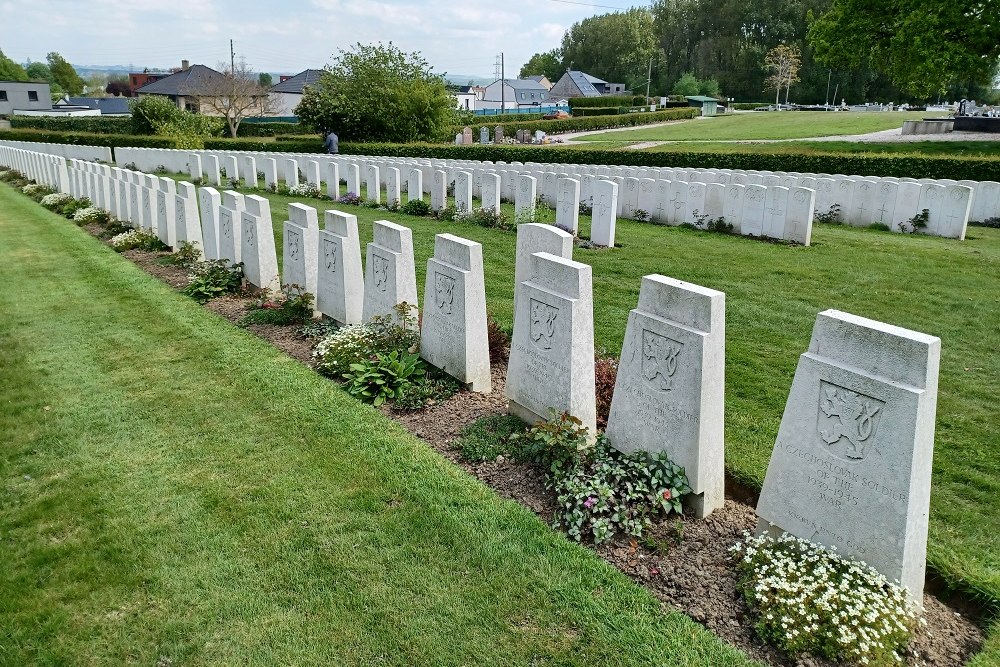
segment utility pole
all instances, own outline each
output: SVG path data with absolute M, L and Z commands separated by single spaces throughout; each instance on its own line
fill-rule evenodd
M 504 63 L 504 54 L 502 51 L 500 55 L 501 61 L 501 113 L 504 113 L 506 109 L 505 99 L 506 95 L 505 64 Z
M 826 102 L 824 106 L 829 107 L 829 93 L 830 93 L 829 89 L 832 77 L 832 67 L 829 71 L 828 79 L 828 83 L 826 91 Z
M 653 56 L 650 59 L 647 76 L 647 89 L 646 96 L 648 102 L 650 95 L 650 88 L 652 77 L 652 72 Z
M 235 73 L 235 55 L 233 43 L 233 39 L 230 40 L 231 60 L 231 72 Z

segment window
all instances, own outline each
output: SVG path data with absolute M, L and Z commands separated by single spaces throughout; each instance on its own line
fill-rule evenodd
M 0 101 L 8 101 L 7 92 L 6 90 L 0 90 Z
M 521 92 L 520 95 L 520 99 L 524 100 L 525 98 L 526 100 L 526 96 L 524 92 Z
M 28 91 L 28 97 L 29 101 L 33 102 L 37 102 L 38 100 L 38 92 L 36 91 Z
M 531 94 L 531 99 L 535 99 L 535 94 L 533 91 Z

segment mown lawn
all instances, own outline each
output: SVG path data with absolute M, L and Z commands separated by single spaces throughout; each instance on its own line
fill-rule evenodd
M 704 118 L 654 127 L 641 127 L 634 130 L 610 132 L 580 137 L 584 141 L 642 142 L 647 141 L 704 141 L 805 138 L 825 136 L 862 134 L 902 127 L 903 121 L 920 119 L 929 115 L 922 112 L 796 112 L 766 112 L 725 115 L 712 118 Z
M 829 307 L 941 336 L 942 350 L 928 559 L 933 569 L 963 589 L 977 591 L 992 601 L 1000 600 L 1000 463 L 996 408 L 996 378 L 1000 376 L 1000 357 L 996 350 L 1000 319 L 1000 230 L 973 227 L 966 242 L 817 224 L 811 248 L 785 246 L 685 229 L 618 221 L 617 250 L 575 250 L 574 258 L 593 266 L 596 342 L 612 353 L 619 353 L 629 310 L 635 307 L 642 275 L 660 273 L 727 292 L 727 372 L 726 409 L 727 469 L 733 477 L 752 488 L 760 488 L 799 355 L 807 348 L 816 314 Z M 280 229 L 290 201 L 300 201 L 321 210 L 334 207 L 358 216 L 362 245 L 370 241 L 373 220 L 390 219 L 413 229 L 419 293 L 422 299 L 427 258 L 432 255 L 434 234 L 447 231 L 483 243 L 488 307 L 508 328 L 512 322 L 514 234 L 461 223 L 451 223 L 326 202 L 270 195 L 277 247 L 281 247 Z M 589 218 L 581 216 L 581 237 L 589 236 Z
M 788 141 L 790 142 L 756 143 L 683 142 L 664 144 L 640 150 L 652 152 L 717 152 L 721 153 L 742 152 L 777 154 L 823 154 L 832 153 L 855 154 L 892 154 L 943 157 L 997 158 L 1000 154 L 1000 141 L 928 141 L 872 143 L 833 141 Z M 598 143 L 595 148 L 604 146 Z
M 355 401 L 327 380 L 154 280 L 77 228 L 5 186 L 0 190 L 0 357 L 0 665 L 184 665 L 745 665 L 749 662 L 681 614 L 663 613 L 655 599 L 586 549 L 570 543 L 516 503 L 504 501 L 374 410 Z

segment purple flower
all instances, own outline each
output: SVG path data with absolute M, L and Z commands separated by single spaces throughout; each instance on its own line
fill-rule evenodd
M 592 508 L 596 503 L 597 502 L 595 498 L 591 497 L 590 497 L 582 504 L 588 509 Z

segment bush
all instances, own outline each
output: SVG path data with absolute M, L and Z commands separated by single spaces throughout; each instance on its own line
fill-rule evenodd
M 297 135 L 297 138 L 301 138 L 301 135 L 312 135 L 316 133 L 313 129 L 300 123 L 284 122 L 249 122 L 251 119 L 245 119 L 238 128 L 237 135 L 240 137 L 272 137 L 280 135 Z
M 918 622 L 918 609 L 906 590 L 863 563 L 848 560 L 807 541 L 785 534 L 777 538 L 764 535 L 757 537 L 746 534 L 744 540 L 733 547 L 732 551 L 737 559 L 738 589 L 756 617 L 755 628 L 761 639 L 795 656 L 811 654 L 834 661 L 877 666 L 902 664 L 902 652 Z
M 110 219 L 110 215 L 106 212 L 93 206 L 87 206 L 76 210 L 72 218 L 75 223 L 79 225 L 100 224 L 106 224 Z
M 419 335 L 416 331 L 415 318 L 412 312 L 412 307 L 407 304 L 400 304 L 395 308 L 402 319 L 402 324 L 398 324 L 391 315 L 376 316 L 364 324 L 343 327 L 319 342 L 313 352 L 317 370 L 325 375 L 338 379 L 350 370 L 350 365 L 371 357 L 378 353 L 394 351 L 414 353 L 419 349 Z
M 484 227 L 509 231 L 514 229 L 516 225 L 507 216 L 502 210 L 496 211 L 490 209 L 478 208 L 470 212 L 455 212 L 453 219 L 462 222 L 466 222 Z
M 418 410 L 442 400 L 449 398 L 459 391 L 461 387 L 457 379 L 434 367 L 427 366 L 424 375 L 411 379 L 411 383 L 394 400 L 395 407 L 405 410 Z
M 668 121 L 694 118 L 699 113 L 697 109 L 687 107 L 653 112 L 627 114 L 611 116 L 579 117 L 558 120 L 512 121 L 503 123 L 505 136 L 515 136 L 517 129 L 526 129 L 532 132 L 539 130 L 548 133 L 554 133 L 638 126 Z M 479 136 L 480 127 L 492 128 L 495 124 L 475 124 L 471 126 L 474 136 Z M 452 135 L 462 131 L 463 127 L 453 127 Z M 347 152 L 342 145 L 341 152 Z
M 73 199 L 71 195 L 67 193 L 53 193 L 45 196 L 40 202 L 43 207 L 50 210 L 56 210 L 61 208 Z
M 201 251 L 192 243 L 188 241 L 181 241 L 175 252 L 158 260 L 160 263 L 183 267 L 192 267 L 198 263 L 201 257 Z
M 130 230 L 114 236 L 108 241 L 110 246 L 118 252 L 123 252 L 127 250 L 136 249 L 151 252 L 166 250 L 167 246 L 156 236 L 150 233 L 139 230 Z
M 92 116 L 62 118 L 58 117 L 32 116 L 19 116 L 12 116 L 10 120 L 11 128 L 17 130 L 31 129 L 58 132 L 107 134 L 129 134 L 132 130 L 132 122 L 130 117 L 114 117 Z
M 28 130 L 0 130 L 0 140 L 33 142 L 91 146 L 158 148 L 178 148 L 176 140 L 168 137 L 98 134 Z
M 238 292 L 241 288 L 244 275 L 242 263 L 232 264 L 227 259 L 219 259 L 200 262 L 193 267 L 189 275 L 190 282 L 181 292 L 191 297 L 200 303 L 204 303 L 212 299 L 225 294 Z
M 995 228 L 1000 228 L 1000 217 L 991 217 L 981 221 L 970 221 L 969 225 L 977 226 Z
M 462 429 L 458 447 L 463 460 L 471 462 L 495 461 L 499 456 L 513 457 L 514 453 L 511 441 L 512 436 L 525 431 L 525 424 L 519 418 L 508 415 L 491 415 L 477 420 Z
M 350 365 L 348 371 L 343 374 L 345 390 L 351 395 L 364 401 L 373 403 L 376 407 L 403 394 L 419 376 L 423 375 L 425 371 L 424 363 L 417 354 L 395 350 L 382 354 L 376 354 L 372 359 L 365 359 Z
M 601 430 L 606 428 L 611 406 L 618 370 L 618 361 L 615 357 L 600 353 L 595 356 L 595 384 L 596 396 L 597 428 Z
M 249 312 L 240 321 L 240 325 L 258 325 L 262 324 L 281 326 L 293 324 L 301 324 L 311 319 L 313 314 L 313 296 L 298 285 L 288 285 L 285 291 L 272 298 L 265 289 L 262 297 L 251 305 Z
M 593 446 L 588 437 L 587 427 L 583 427 L 579 419 L 566 413 L 559 414 L 553 411 L 548 421 L 538 423 L 527 431 L 516 436 L 513 441 L 516 445 L 519 457 L 542 467 L 548 475 L 558 478 L 563 476 L 583 458 L 589 453 Z
M 567 101 L 572 110 L 579 108 L 622 107 L 640 106 L 647 103 L 647 98 L 642 96 L 602 96 L 600 97 L 591 97 L 571 98 Z
M 510 337 L 507 331 L 501 327 L 501 326 L 490 313 L 487 313 L 487 331 L 490 360 L 493 365 L 504 363 L 508 360 L 510 348 Z
M 429 215 L 431 211 L 430 203 L 420 199 L 416 199 L 408 201 L 400 206 L 399 211 L 401 214 L 423 217 Z

